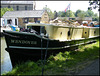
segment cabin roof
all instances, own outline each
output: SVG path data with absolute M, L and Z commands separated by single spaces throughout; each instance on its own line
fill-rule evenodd
M 44 12 L 44 10 L 27 10 L 23 11 L 8 11 L 2 16 L 5 18 L 20 18 L 33 17 L 42 17 L 42 16 Z

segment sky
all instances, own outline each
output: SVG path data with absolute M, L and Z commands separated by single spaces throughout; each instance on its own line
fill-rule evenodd
M 81 9 L 79 10 L 87 11 L 89 6 L 89 1 L 36 1 L 36 10 L 40 10 L 44 8 L 42 7 L 45 7 L 47 4 L 47 8 L 50 8 L 53 13 L 56 9 L 57 13 L 59 11 L 64 11 L 67 7 L 69 3 L 71 3 L 70 10 L 73 10 L 71 11 L 76 12 L 76 10 Z M 99 17 L 99 15 L 98 9 L 94 9 L 92 10 L 95 14 L 96 12 L 98 15 Z

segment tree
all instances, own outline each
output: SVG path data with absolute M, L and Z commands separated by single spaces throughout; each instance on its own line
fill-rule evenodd
M 55 20 L 58 16 L 57 12 L 55 10 L 54 12 L 54 18 Z
M 9 11 L 13 11 L 13 8 L 0 8 L 1 12 L 0 13 L 0 17 L 2 17 L 5 13 L 5 12 Z
M 84 13 L 86 12 L 81 12 L 82 13 L 78 13 L 78 17 L 82 18 L 80 19 L 83 20 L 85 16 L 85 14 Z
M 93 17 L 92 20 L 94 21 L 98 21 L 99 23 L 99 17 Z
M 75 17 L 74 13 L 70 10 L 69 9 L 66 13 L 66 16 L 69 17 Z
M 98 8 L 98 11 L 100 11 L 100 7 L 99 9 L 100 4 L 99 0 L 89 0 L 89 3 L 90 7 L 88 7 L 88 10 L 90 10 Z
M 86 15 L 84 16 L 88 17 L 92 17 L 94 14 L 95 13 L 91 10 L 87 10 L 86 13 Z
M 80 18 L 80 22 L 81 24 L 84 19 L 85 17 L 85 12 L 84 11 L 80 13 L 78 13 L 79 20 Z
M 96 13 L 92 16 L 98 17 L 97 13 Z
M 66 11 L 68 12 L 65 12 L 61 11 L 63 12 L 58 12 L 58 16 L 61 17 L 75 17 L 74 13 L 70 10 Z M 60 15 L 59 16 L 59 14 L 60 14 Z
M 66 17 L 66 12 L 62 12 L 61 15 L 61 17 Z
M 92 18 L 93 21 L 99 21 L 99 17 L 98 17 L 97 13 L 95 13 Z
M 62 13 L 62 11 L 59 11 L 58 13 L 58 17 L 61 17 Z
M 78 17 L 78 14 L 82 12 L 83 11 L 79 9 L 75 12 L 75 16 Z

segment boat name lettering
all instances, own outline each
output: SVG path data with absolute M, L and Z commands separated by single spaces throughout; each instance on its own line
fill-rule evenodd
M 15 43 L 26 44 L 37 44 L 37 42 L 36 41 L 32 41 L 22 40 L 11 40 L 11 43 Z

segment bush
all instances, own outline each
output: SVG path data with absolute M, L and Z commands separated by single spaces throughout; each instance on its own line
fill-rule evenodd
M 0 11 L 0 17 L 1 17 L 8 11 L 13 11 L 13 8 L 0 8 L 1 13 Z

